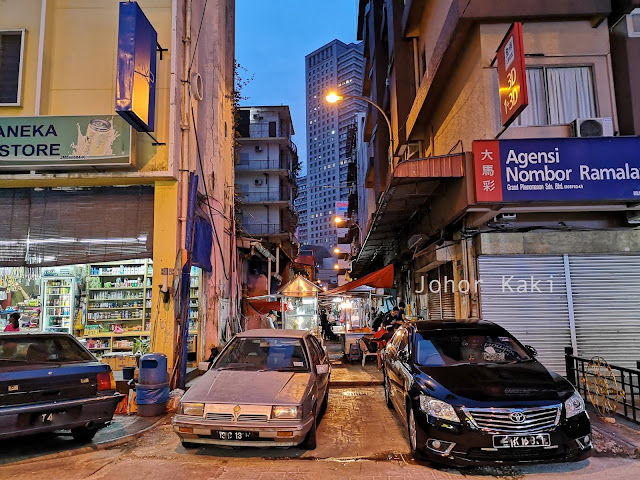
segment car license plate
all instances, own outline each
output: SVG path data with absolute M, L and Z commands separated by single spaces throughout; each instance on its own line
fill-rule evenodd
M 32 423 L 37 424 L 47 424 L 54 423 L 60 416 L 64 415 L 64 412 L 57 411 L 59 412 L 54 412 L 40 413 L 34 414 L 33 418 Z
M 223 440 L 239 441 L 244 440 L 254 439 L 258 437 L 258 432 L 230 431 L 212 431 L 212 436 L 214 439 Z
M 508 448 L 531 447 L 543 447 L 550 446 L 550 437 L 548 433 L 540 433 L 542 434 L 520 435 L 493 435 L 493 444 L 494 448 Z

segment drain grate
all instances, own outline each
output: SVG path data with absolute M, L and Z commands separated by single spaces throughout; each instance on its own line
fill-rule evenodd
M 365 396 L 370 395 L 366 392 L 347 391 L 346 391 L 342 393 L 345 396 L 349 396 L 353 397 L 358 396 Z

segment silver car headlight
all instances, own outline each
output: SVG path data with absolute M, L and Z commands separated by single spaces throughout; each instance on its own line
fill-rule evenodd
M 461 422 L 452 405 L 424 394 L 420 394 L 420 409 L 425 413 L 436 418 L 456 422 Z
M 585 411 L 585 405 L 584 401 L 581 396 L 578 392 L 574 392 L 574 393 L 569 399 L 564 402 L 566 415 L 566 418 L 570 418 Z
M 178 411 L 180 414 L 194 416 L 202 416 L 204 411 L 204 403 L 180 403 Z
M 294 419 L 301 418 L 302 409 L 297 406 L 273 406 L 271 416 L 272 419 Z

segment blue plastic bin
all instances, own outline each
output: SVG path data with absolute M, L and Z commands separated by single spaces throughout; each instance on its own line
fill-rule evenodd
M 140 360 L 139 369 L 139 377 L 138 384 L 155 385 L 168 382 L 167 361 L 166 355 L 158 353 L 150 353 L 142 356 Z
M 139 381 L 136 387 L 136 400 L 138 407 L 138 415 L 143 416 L 155 416 L 164 414 L 169 397 L 169 381 L 167 369 L 167 355 L 156 353 L 145 354 L 140 360 L 139 369 Z

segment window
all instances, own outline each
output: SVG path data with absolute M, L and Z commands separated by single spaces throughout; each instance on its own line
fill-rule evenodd
M 22 62 L 24 38 L 24 30 L 8 30 L 6 31 L 0 31 L 0 105 L 10 106 L 13 105 L 20 105 L 21 101 L 21 92 Z
M 529 104 L 514 123 L 514 125 L 523 126 L 559 125 L 570 123 L 577 118 L 596 117 L 596 108 L 592 72 L 590 67 L 554 67 L 552 68 L 526 68 Z

